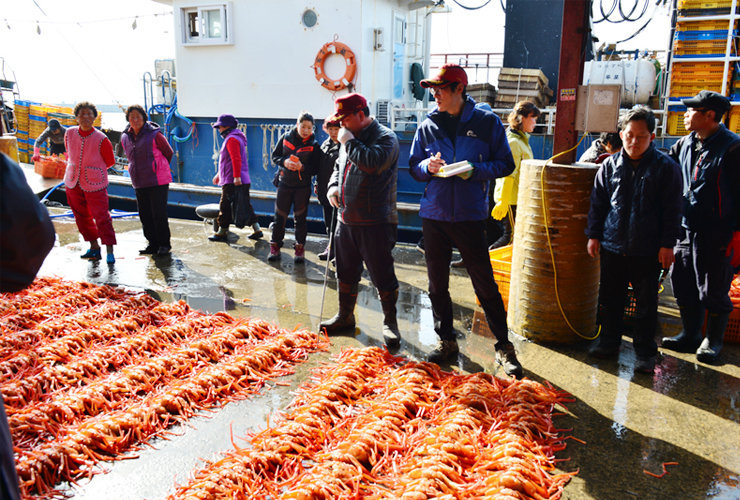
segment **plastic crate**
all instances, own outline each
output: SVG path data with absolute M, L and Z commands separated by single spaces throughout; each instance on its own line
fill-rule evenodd
M 729 122 L 728 129 L 736 134 L 740 134 L 740 107 L 736 106 L 733 106 L 732 110 L 729 115 Z
M 677 31 L 675 35 L 677 41 L 692 41 L 715 40 L 721 40 L 726 42 L 728 34 L 728 30 L 699 31 Z M 733 36 L 737 36 L 737 30 L 733 30 Z
M 678 21 L 676 25 L 677 31 L 704 31 L 727 30 L 729 26 L 729 20 L 705 20 L 701 21 Z M 737 23 L 733 23 L 733 29 L 737 28 Z
M 489 251 L 489 255 L 493 271 L 494 279 L 497 285 L 502 298 L 505 309 L 508 310 L 508 303 L 510 287 L 511 273 L 511 262 L 513 250 L 513 245 L 508 245 L 503 247 Z M 476 302 L 479 306 L 481 304 L 476 295 Z
M 671 68 L 671 81 L 683 81 L 688 80 L 692 81 L 712 79 L 722 80 L 725 75 L 723 62 L 675 62 Z M 731 66 L 727 74 L 729 76 L 732 70 Z
M 669 135 L 680 136 L 688 135 L 690 133 L 684 128 L 683 117 L 684 113 L 680 112 L 669 112 L 667 122 L 667 130 Z
M 689 8 L 679 9 L 678 13 L 679 17 L 695 17 L 712 16 L 729 15 L 731 11 L 731 5 L 726 2 L 721 2 L 724 7 L 708 8 Z M 740 7 L 737 7 L 736 12 L 740 13 Z
M 707 82 L 692 83 L 672 82 L 671 85 L 669 95 L 671 97 L 692 97 L 699 93 L 702 90 L 706 90 L 721 93 L 722 87 L 722 81 L 713 83 Z M 725 91 L 725 95 L 729 95 L 729 86 Z
M 721 50 L 724 55 L 727 45 L 726 38 L 721 40 L 677 40 L 674 45 L 676 50 L 696 49 L 712 51 L 717 49 Z
M 34 162 L 34 172 L 46 178 L 63 179 L 65 175 L 66 167 L 66 161 L 57 157 L 41 156 L 40 161 Z
M 626 299 L 623 317 L 623 322 L 624 326 L 631 330 L 632 327 L 636 310 L 636 303 L 632 286 L 628 286 L 628 293 Z M 601 303 L 599 303 L 597 313 L 597 324 L 601 325 L 603 321 L 603 312 Z
M 730 315 L 724 336 L 724 341 L 734 343 L 740 343 L 740 308 L 735 308 L 730 314 Z
M 704 58 L 724 57 L 725 53 L 725 48 L 719 49 L 680 49 L 676 48 L 674 52 L 674 58 L 679 59 Z

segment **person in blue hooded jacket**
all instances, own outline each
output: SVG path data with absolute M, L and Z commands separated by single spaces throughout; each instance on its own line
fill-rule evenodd
M 411 176 L 417 181 L 427 183 L 420 204 L 420 208 L 432 307 L 435 331 L 441 340 L 427 358 L 432 362 L 447 361 L 456 357 L 459 351 L 453 328 L 452 301 L 449 292 L 449 273 L 453 246 L 457 247 L 470 276 L 475 292 L 483 307 L 490 330 L 496 337 L 496 359 L 508 375 L 522 376 L 522 368 L 517 359 L 513 344 L 509 341 L 505 307 L 494 278 L 488 252 L 485 223 L 489 211 L 488 194 L 490 181 L 512 174 L 515 166 L 502 121 L 494 113 L 475 108 L 475 101 L 466 94 L 467 76 L 464 69 L 457 65 L 445 64 L 433 79 L 422 80 L 421 85 L 433 93 L 437 106 L 419 126 L 413 141 L 409 163 Z M 435 176 L 447 165 L 467 160 L 473 169 L 451 177 Z

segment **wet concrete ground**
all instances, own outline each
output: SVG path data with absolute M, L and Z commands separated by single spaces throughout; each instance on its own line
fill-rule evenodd
M 587 443 L 572 441 L 560 455 L 562 471 L 579 471 L 562 494 L 565 499 L 740 499 L 740 345 L 726 344 L 720 366 L 697 363 L 695 356 L 662 350 L 654 376 L 633 373 L 635 354 L 627 335 L 618 360 L 598 361 L 587 357 L 588 342 L 567 346 L 542 346 L 511 334 L 528 378 L 548 382 L 573 394 L 576 401 L 568 405 L 569 415 L 555 420 L 560 427 L 573 429 L 571 434 Z M 327 243 L 325 238 L 309 235 L 305 264 L 293 264 L 292 235 L 288 233 L 282 259 L 274 263 L 267 262 L 269 232 L 264 240 L 254 241 L 247 238 L 251 231 L 234 230 L 227 244 L 207 241 L 211 229 L 202 222 L 171 220 L 173 252 L 170 257 L 140 257 L 137 251 L 146 245 L 138 218 L 122 218 L 114 220 L 118 241 L 115 265 L 81 260 L 79 256 L 87 248 L 71 218 L 55 218 L 58 240 L 39 274 L 147 290 L 162 301 L 185 300 L 194 308 L 262 318 L 289 329 L 299 325 L 315 330 L 320 322 L 325 266 L 317 257 Z M 248 430 L 263 429 L 271 414 L 286 407 L 292 399 L 290 392 L 305 379 L 309 369 L 329 359 L 329 353 L 315 354 L 288 379 L 293 387 L 275 387 L 252 399 L 230 404 L 221 410 L 197 418 L 137 453 L 138 458 L 104 465 L 109 472 L 84 481 L 69 491 L 75 499 L 153 499 L 164 498 L 175 482 L 183 482 L 201 460 L 231 447 L 231 434 L 243 437 Z M 422 360 L 438 339 L 433 330 L 424 257 L 412 247 L 399 244 L 394 253 L 400 286 L 398 317 L 403 339 L 398 354 Z M 492 342 L 485 333 L 470 281 L 465 270 L 452 270 L 451 285 L 461 352 L 457 362 L 444 368 L 467 372 L 486 371 L 505 376 L 495 363 Z M 332 338 L 331 353 L 348 346 L 382 345 L 382 314 L 376 292 L 365 276 L 361 283 L 356 312 L 358 327 L 353 335 Z M 659 336 L 676 334 L 681 327 L 668 279 L 661 297 Z M 322 317 L 331 317 L 337 310 L 336 282 L 330 269 Z M 664 462 L 679 462 L 661 480 L 647 475 L 642 470 L 660 473 Z

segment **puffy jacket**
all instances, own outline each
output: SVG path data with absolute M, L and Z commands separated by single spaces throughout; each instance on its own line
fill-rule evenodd
M 720 124 L 719 130 L 702 143 L 701 149 L 696 156 L 696 163 L 692 164 L 692 151 L 694 142 L 698 140 L 694 132 L 676 142 L 671 149 L 669 155 L 680 164 L 683 177 L 684 206 L 682 226 L 693 231 L 709 230 L 721 227 L 740 230 L 740 137 L 727 129 L 724 125 Z
M 229 151 L 230 141 L 235 141 L 238 143 L 239 153 L 241 160 L 241 165 L 236 169 L 243 184 L 250 184 L 251 182 L 246 151 L 247 141 L 246 135 L 240 130 L 236 128 L 232 128 L 221 133 L 224 135 L 224 141 L 221 147 L 219 155 L 219 186 L 223 186 L 229 184 L 233 184 L 235 175 L 232 157 Z
M 320 148 L 314 133 L 305 140 L 299 135 L 296 126 L 280 138 L 272 154 L 272 160 L 279 168 L 280 183 L 292 188 L 311 186 L 311 177 L 317 174 L 320 152 Z M 292 155 L 297 156 L 305 168 L 301 172 L 293 171 L 286 168 L 284 162 Z
M 335 164 L 338 157 L 341 146 L 339 142 L 333 141 L 328 137 L 320 147 L 321 153 L 316 180 L 317 195 L 322 204 L 326 202 L 326 195 L 328 188 L 328 184 L 334 169 Z
M 398 159 L 400 150 L 398 138 L 393 131 L 374 120 L 356 137 L 346 142 L 340 152 L 328 188 L 337 186 L 339 190 L 340 204 L 339 216 L 341 221 L 349 225 L 370 225 L 382 223 L 398 224 L 398 217 L 396 201 Z
M 157 143 L 157 135 L 162 133 L 160 128 L 155 122 L 146 121 L 137 135 L 135 135 L 129 124 L 124 130 L 121 139 L 121 144 L 129 161 L 129 171 L 133 187 L 136 189 L 168 184 L 172 182 L 172 176 L 169 163 L 173 155 L 173 151 L 166 140 L 160 141 L 161 149 Z
M 496 114 L 475 107 L 475 102 L 469 95 L 463 109 L 454 145 L 447 134 L 438 123 L 440 112 L 436 107 L 420 125 L 413 140 L 409 162 L 411 176 L 418 181 L 427 183 L 420 205 L 419 215 L 423 218 L 453 222 L 483 220 L 488 216 L 488 197 L 489 181 L 511 174 L 515 166 L 502 122 Z M 475 166 L 471 178 L 464 180 L 458 176 L 448 178 L 436 177 L 428 172 L 429 158 L 439 152 L 448 164 L 466 160 Z
M 506 129 L 507 140 L 512 151 L 512 155 L 515 165 L 515 169 L 509 177 L 514 178 L 514 183 L 511 194 L 511 204 L 516 206 L 518 194 L 521 160 L 533 159 L 533 153 L 529 142 L 530 134 L 525 132 L 516 130 L 510 127 Z M 501 198 L 501 194 L 503 187 L 503 178 L 495 180 L 494 201 L 498 202 Z
M 656 256 L 661 248 L 673 248 L 681 235 L 680 222 L 682 204 L 681 175 L 679 166 L 669 157 L 657 149 L 653 142 L 634 170 L 622 151 L 606 159 L 600 167 L 595 179 L 591 197 L 591 205 L 588 216 L 588 224 L 585 232 L 589 239 L 598 239 L 606 250 L 615 253 L 632 256 Z

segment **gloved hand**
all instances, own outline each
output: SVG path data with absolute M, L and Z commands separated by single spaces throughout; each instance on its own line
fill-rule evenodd
M 328 189 L 327 194 L 327 198 L 329 202 L 333 207 L 338 208 L 340 207 L 339 193 L 339 189 L 336 185 Z
M 736 269 L 740 264 L 740 231 L 735 231 L 730 241 L 727 246 L 726 255 L 727 257 L 731 257 L 731 266 Z
M 348 141 L 354 138 L 354 136 L 351 131 L 343 127 L 342 127 L 339 132 L 339 133 L 337 137 L 338 142 L 339 142 L 343 145 Z
M 511 199 L 514 183 L 514 177 L 508 176 L 502 179 L 503 182 L 502 186 L 500 199 L 496 203 L 491 213 L 492 217 L 497 220 L 502 220 L 507 215 Z
M 36 147 L 34 147 L 34 153 L 32 157 L 32 160 L 33 162 L 40 161 L 40 148 Z
M 473 174 L 473 169 L 466 171 L 459 174 L 457 174 L 457 176 L 464 180 L 468 180 Z

